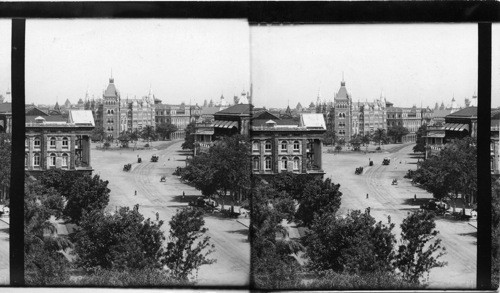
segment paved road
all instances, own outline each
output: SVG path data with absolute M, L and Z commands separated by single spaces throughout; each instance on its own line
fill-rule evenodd
M 9 284 L 10 280 L 9 257 L 9 225 L 6 223 L 0 220 L 0 285 L 5 285 Z
M 140 206 L 139 211 L 147 218 L 155 219 L 155 212 L 159 213 L 160 219 L 165 221 L 164 230 L 167 236 L 169 227 L 168 222 L 178 208 L 186 207 L 189 200 L 196 196 L 201 195 L 199 191 L 180 182 L 177 176 L 172 175 L 176 167 L 185 165 L 185 157 L 179 152 L 182 142 L 173 142 L 168 148 L 160 150 L 124 151 L 108 151 L 92 150 L 92 164 L 95 169 L 94 174 L 100 174 L 104 180 L 108 180 L 111 193 L 108 210 L 113 211 L 116 207 L 123 206 L 131 207 L 136 204 Z M 215 252 L 209 256 L 217 260 L 216 264 L 202 266 L 196 279 L 198 284 L 224 286 L 222 285 L 243 286 L 249 284 L 250 260 L 250 246 L 247 239 L 248 229 L 240 223 L 233 219 L 225 219 L 210 215 L 206 215 L 205 220 L 205 226 L 209 229 L 208 235 L 215 246 Z M 125 163 L 132 163 L 132 170 L 128 172 L 121 171 Z M 159 155 L 159 161 L 155 163 L 150 162 L 150 158 L 153 153 Z M 166 182 L 159 182 L 162 175 L 166 175 Z M 142 158 L 142 163 L 137 164 L 137 154 Z M 183 200 L 182 196 L 184 191 L 186 195 Z
M 416 169 L 416 159 L 410 157 L 413 145 L 396 145 L 391 148 L 386 146 L 386 151 L 379 153 L 345 153 L 337 154 L 323 153 L 323 166 L 326 172 L 325 177 L 331 177 L 334 183 L 340 183 L 343 195 L 340 213 L 345 213 L 349 210 L 358 209 L 363 211 L 367 207 L 371 207 L 371 213 L 377 221 L 388 222 L 387 216 L 391 215 L 391 221 L 397 225 L 393 231 L 396 235 L 400 234 L 400 225 L 409 212 L 419 208 L 412 200 L 415 193 L 419 199 L 426 198 L 432 198 L 431 194 L 412 185 L 409 180 L 402 178 L 408 169 Z M 477 247 L 475 234 L 477 230 L 466 223 L 442 219 L 437 219 L 435 228 L 440 232 L 439 236 L 447 252 L 443 259 L 449 263 L 446 267 L 433 269 L 429 277 L 429 288 L 475 288 Z M 363 175 L 354 175 L 354 169 L 362 165 L 364 169 Z M 387 166 L 382 165 L 382 161 L 385 156 L 391 158 L 391 164 Z M 390 185 L 394 178 L 398 178 L 398 185 Z M 368 167 L 369 159 L 374 160 L 374 166 Z M 369 198 L 365 199 L 368 192 Z

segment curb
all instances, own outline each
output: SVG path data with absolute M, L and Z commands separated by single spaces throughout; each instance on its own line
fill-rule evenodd
M 2 217 L 0 217 L 0 221 L 1 221 L 5 223 L 10 226 L 10 222 L 9 224 L 10 221 L 3 220 L 5 219 Z
M 237 222 L 241 224 L 247 228 L 249 228 L 249 226 L 245 223 L 244 223 L 238 219 L 237 218 Z
M 474 223 L 468 222 L 468 226 L 469 225 L 477 229 L 477 222 L 473 224 Z

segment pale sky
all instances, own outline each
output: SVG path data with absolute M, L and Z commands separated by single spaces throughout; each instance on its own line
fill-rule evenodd
M 319 91 L 322 98 L 330 101 L 338 90 L 344 73 L 347 89 L 351 94 L 354 101 L 372 101 L 382 94 L 396 106 L 408 107 L 413 105 L 434 106 L 436 102 L 450 104 L 453 96 L 459 105 L 464 106 L 464 98 L 471 98 L 477 90 L 477 24 L 387 24 L 383 25 L 363 24 L 351 25 L 320 25 L 251 26 L 253 99 L 255 106 L 277 107 L 296 106 L 299 101 L 304 107 L 315 101 Z
M 492 107 L 500 107 L 500 24 L 496 23 L 492 25 L 492 98 L 491 96 L 492 103 Z
M 11 20 L 4 19 L 0 19 L 0 93 L 5 97 L 7 101 L 11 102 L 11 98 L 6 96 L 6 92 L 11 89 L 11 48 Z
M 249 28 L 246 20 L 165 20 L 158 19 L 138 20 L 28 20 L 26 22 L 26 103 L 47 104 L 64 103 L 67 98 L 73 103 L 84 97 L 87 90 L 90 96 L 102 97 L 103 91 L 106 87 L 112 70 L 113 78 L 122 98 L 147 95 L 151 86 L 152 92 L 165 103 L 178 104 L 182 102 L 203 104 L 204 99 L 217 101 L 222 94 L 232 102 L 234 95 L 250 89 L 250 71 Z

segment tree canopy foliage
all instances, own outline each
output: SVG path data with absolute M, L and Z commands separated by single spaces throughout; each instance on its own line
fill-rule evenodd
M 499 288 L 500 276 L 500 179 L 498 179 L 492 183 L 492 223 L 492 247 L 491 251 L 492 257 L 492 288 Z
M 425 152 L 425 137 L 427 129 L 427 125 L 426 124 L 422 124 L 424 125 L 420 126 L 416 134 L 416 144 L 413 148 L 413 152 Z
M 194 149 L 194 144 L 195 122 L 193 121 L 186 126 L 185 131 L 185 140 L 182 145 L 182 149 Z
M 156 126 L 156 131 L 157 135 L 163 140 L 172 138 L 171 137 L 171 134 L 177 131 L 178 129 L 179 128 L 175 125 L 170 123 L 161 123 Z
M 143 139 L 148 141 L 155 140 L 157 136 L 156 132 L 153 126 L 149 125 L 147 125 L 142 129 L 141 134 L 141 136 Z
M 407 128 L 400 125 L 396 125 L 389 128 L 388 128 L 387 132 L 387 136 L 393 140 L 393 142 L 400 142 L 402 141 L 402 137 L 408 134 L 409 134 L 409 132 Z
M 1 161 L 0 168 L 0 186 L 10 186 L 11 162 L 11 155 L 12 151 L 11 138 L 10 134 L 1 133 L 0 136 L 0 163 Z
M 413 173 L 412 180 L 433 194 L 437 198 L 449 197 L 455 199 L 460 195 L 463 199 L 468 200 L 470 196 L 477 193 L 477 151 L 476 140 L 473 138 L 468 137 L 455 140 L 447 144 L 438 154 L 431 156 L 426 160 L 420 163 L 419 168 Z

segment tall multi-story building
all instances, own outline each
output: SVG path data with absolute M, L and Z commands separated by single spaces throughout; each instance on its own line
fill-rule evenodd
M 25 169 L 27 173 L 36 176 L 41 172 L 54 168 L 60 168 L 66 170 L 88 173 L 92 173 L 91 160 L 90 135 L 95 126 L 93 117 L 91 111 L 81 110 L 70 110 L 68 118 L 65 118 L 60 115 L 50 116 L 26 116 L 25 161 Z
M 156 124 L 167 123 L 173 124 L 177 126 L 177 131 L 171 134 L 171 139 L 181 139 L 185 137 L 185 130 L 187 126 L 195 117 L 191 115 L 192 107 L 183 103 L 180 105 L 171 105 L 158 103 L 158 99 L 155 105 L 155 120 Z
M 251 128 L 251 138 L 252 148 L 251 153 L 252 159 L 252 173 L 255 175 L 272 175 L 286 171 L 301 174 L 306 174 L 318 176 L 322 176 L 324 172 L 322 168 L 322 143 L 323 135 L 326 131 L 326 125 L 322 114 L 300 114 L 299 120 L 291 119 L 281 119 L 265 111 L 252 119 Z
M 120 132 L 124 131 L 129 132 L 139 130 L 137 131 L 141 131 L 145 126 L 155 126 L 155 107 L 152 96 L 145 96 L 139 99 L 135 98 L 131 99 L 122 99 L 120 105 Z
M 105 135 L 109 138 L 116 139 L 119 137 L 121 131 L 120 126 L 120 94 L 116 87 L 114 83 L 114 78 L 110 77 L 108 85 L 106 89 L 103 93 L 103 97 L 101 103 L 98 105 L 97 118 L 96 124 L 104 128 Z
M 353 134 L 352 127 L 352 101 L 351 96 L 348 92 L 345 85 L 345 81 L 341 80 L 341 85 L 338 91 L 335 95 L 334 100 L 334 122 L 336 134 L 339 139 L 343 139 L 347 142 L 350 140 Z
M 386 130 L 387 130 L 387 125 L 386 102 L 381 99 L 377 99 L 372 102 L 359 102 L 357 107 L 358 111 L 359 123 L 359 134 L 372 134 L 376 130 L 380 128 Z

